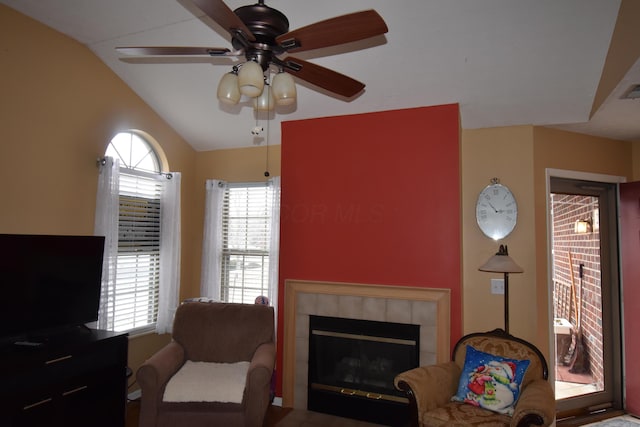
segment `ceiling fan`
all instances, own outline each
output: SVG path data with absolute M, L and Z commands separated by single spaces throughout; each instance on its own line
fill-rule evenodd
M 221 0 L 191 0 L 201 11 L 230 33 L 234 52 L 227 48 L 213 47 L 116 47 L 120 54 L 143 56 L 147 55 L 156 56 L 244 56 L 248 62 L 234 67 L 230 75 L 235 76 L 250 68 L 247 64 L 256 63 L 260 76 L 272 66 L 276 66 L 280 73 L 274 77 L 273 87 L 275 91 L 276 77 L 287 73 L 332 93 L 348 98 L 353 97 L 365 88 L 364 84 L 349 77 L 329 69 L 292 56 L 283 56 L 291 52 L 300 52 L 353 42 L 384 34 L 388 29 L 385 22 L 375 10 L 369 10 L 342 15 L 290 31 L 288 18 L 281 12 L 264 4 L 264 0 L 232 10 Z M 285 98 L 281 105 L 288 104 Z M 262 85 L 258 90 L 262 93 Z

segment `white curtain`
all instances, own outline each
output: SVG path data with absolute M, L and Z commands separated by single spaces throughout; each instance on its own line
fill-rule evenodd
M 160 276 L 158 310 L 156 325 L 156 333 L 172 333 L 173 320 L 175 312 L 179 302 L 180 274 L 181 232 L 181 173 L 173 172 L 164 175 L 163 187 L 161 199 L 161 226 L 160 249 Z
M 105 236 L 105 248 L 103 260 L 103 271 L 98 321 L 96 327 L 99 329 L 114 330 L 115 292 L 117 269 L 118 242 L 119 192 L 119 161 L 105 156 L 100 165 L 97 195 L 94 234 Z M 162 216 L 161 221 L 160 265 L 160 283 L 158 316 L 156 327 L 158 333 L 171 332 L 174 312 L 178 304 L 180 269 L 180 173 L 166 174 L 161 199 Z
M 97 329 L 113 330 L 113 316 L 115 292 L 115 285 L 118 245 L 119 185 L 119 162 L 110 157 L 106 157 L 100 162 L 96 206 L 96 212 L 94 228 L 94 235 L 105 236 L 105 242 L 101 291 Z
M 278 302 L 279 270 L 279 251 L 280 229 L 280 177 L 274 177 L 269 180 L 270 187 L 272 192 L 271 230 L 270 248 L 269 257 L 269 299 L 275 313 L 275 320 L 277 324 Z
M 200 292 L 202 296 L 216 300 L 220 300 L 220 286 L 222 243 L 222 211 L 224 194 L 226 185 L 225 182 L 218 180 L 206 180 L 205 219 L 203 237 L 203 245 Z
M 222 251 L 222 213 L 223 201 L 226 183 L 218 180 L 207 180 L 206 188 L 205 222 L 204 227 L 201 284 L 201 296 L 220 301 L 220 283 Z M 280 177 L 273 177 L 268 182 L 272 192 L 273 202 L 271 216 L 271 235 L 269 259 L 269 292 L 268 297 L 271 305 L 277 313 L 279 275 L 278 271 L 279 263 L 280 210 Z

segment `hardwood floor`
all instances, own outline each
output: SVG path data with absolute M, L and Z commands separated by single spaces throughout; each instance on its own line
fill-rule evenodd
M 125 427 L 138 427 L 139 407 L 139 401 L 130 401 L 127 403 L 126 414 Z
M 584 425 L 588 423 L 599 421 L 613 417 L 624 415 L 624 412 L 620 411 L 613 411 L 586 418 L 575 418 L 558 421 L 557 426 L 568 427 Z M 274 427 L 288 414 L 293 410 L 290 408 L 283 408 L 279 406 L 270 406 L 267 412 L 263 426 L 264 427 Z M 125 427 L 138 427 L 139 407 L 139 401 L 130 401 L 127 406 Z M 356 426 L 360 424 L 356 423 L 350 424 L 352 423 L 347 424 Z
M 293 410 L 290 408 L 283 408 L 279 406 L 275 406 L 271 405 L 267 411 L 263 427 L 273 427 L 289 413 Z
M 568 427 L 581 426 L 614 418 L 622 416 L 625 414 L 623 410 L 608 410 L 597 414 L 589 415 L 581 415 L 579 414 L 573 417 L 569 417 L 562 419 L 557 420 L 556 425 L 558 427 Z
M 289 413 L 291 409 L 272 405 L 268 409 L 263 427 L 273 427 Z M 125 427 L 138 427 L 139 407 L 139 401 L 131 401 L 127 404 L 126 417 L 126 422 Z

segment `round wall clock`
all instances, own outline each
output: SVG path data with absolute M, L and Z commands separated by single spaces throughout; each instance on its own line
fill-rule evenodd
M 490 185 L 486 186 L 479 194 L 476 206 L 476 217 L 478 226 L 485 235 L 495 240 L 499 240 L 509 235 L 513 230 L 517 221 L 517 203 L 514 196 L 508 188 L 500 183 L 497 178 L 493 178 Z

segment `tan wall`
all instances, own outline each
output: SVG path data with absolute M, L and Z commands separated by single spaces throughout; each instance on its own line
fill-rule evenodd
M 187 286 L 183 287 L 181 294 L 184 297 L 191 297 L 200 296 L 200 271 L 202 251 L 202 239 L 204 219 L 205 194 L 205 184 L 207 179 L 217 179 L 232 182 L 261 182 L 269 179 L 263 175 L 267 169 L 271 177 L 280 176 L 280 145 L 271 145 L 267 147 L 257 147 L 211 151 L 198 153 L 196 161 L 195 174 L 195 183 L 193 187 L 193 227 L 194 233 L 191 240 L 195 243 L 192 256 L 189 262 L 194 274 L 194 280 Z
M 524 269 L 524 273 L 509 275 L 510 311 L 510 333 L 533 341 L 536 335 L 535 319 L 539 315 L 535 305 L 530 303 L 536 299 L 535 248 L 533 244 L 534 230 L 534 202 L 531 190 L 533 186 L 533 129 L 529 126 L 511 127 L 462 131 L 462 171 L 463 299 L 464 333 L 504 328 L 503 295 L 492 295 L 490 289 L 490 278 L 504 278 L 503 274 L 479 272 L 478 267 L 497 251 L 500 244 L 506 244 L 513 259 Z M 497 178 L 512 191 L 518 204 L 518 218 L 516 227 L 510 235 L 497 243 L 484 235 L 476 224 L 475 207 L 479 192 L 488 185 L 493 177 Z
M 168 161 L 167 170 L 182 172 L 182 236 L 181 299 L 199 295 L 199 289 L 205 186 L 205 179 L 213 178 L 235 181 L 262 181 L 267 167 L 267 151 L 265 147 L 197 153 L 96 57 L 84 46 L 0 4 L 0 67 L 2 74 L 0 81 L 0 173 L 5 184 L 0 188 L 0 233 L 93 234 L 98 169 L 95 160 L 102 156 L 110 139 L 118 132 L 130 129 L 144 130 L 157 141 Z M 152 334 L 130 338 L 129 362 L 134 371 L 150 355 L 169 340 L 168 336 Z M 280 175 L 280 145 L 268 147 L 268 168 L 272 177 Z
M 499 243 L 507 244 L 512 257 L 524 270 L 524 274 L 510 274 L 510 332 L 533 342 L 547 354 L 549 350 L 549 318 L 547 260 L 546 170 L 551 168 L 598 174 L 621 176 L 632 181 L 634 166 L 640 164 L 637 144 L 593 137 L 540 127 L 522 126 L 463 131 L 462 146 L 463 253 L 463 312 L 465 333 L 503 326 L 503 297 L 490 292 L 490 277 L 501 278 L 501 274 L 480 273 L 477 269 L 497 248 Z M 497 243 L 485 237 L 478 228 L 475 219 L 475 205 L 478 193 L 495 176 L 511 189 L 518 202 L 518 224 L 510 236 Z
M 539 315 L 537 321 L 537 337 L 535 341 L 543 351 L 549 351 L 548 334 L 549 329 L 548 278 L 547 217 L 546 190 L 546 170 L 550 168 L 596 174 L 620 176 L 632 181 L 632 143 L 617 141 L 545 128 L 535 127 L 534 132 L 534 181 L 532 189 L 535 199 L 535 238 L 535 257 L 537 280 L 537 303 Z
M 632 181 L 636 181 L 640 180 L 640 141 L 631 143 L 632 149 Z
M 183 208 L 183 235 L 193 235 L 193 192 L 187 190 L 194 187 L 195 151 L 97 58 L 84 46 L 0 4 L 0 172 L 3 184 L 0 188 L 0 233 L 93 234 L 98 171 L 95 160 L 102 156 L 111 137 L 122 130 L 139 129 L 146 131 L 158 141 L 167 157 L 170 170 L 182 172 Z M 149 336 L 130 340 L 130 362 L 133 369 L 165 341 L 167 337 Z M 194 281 L 193 268 L 182 268 L 182 283 L 188 284 Z M 182 260 L 192 260 L 193 248 L 187 244 L 183 247 Z

